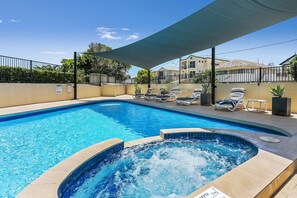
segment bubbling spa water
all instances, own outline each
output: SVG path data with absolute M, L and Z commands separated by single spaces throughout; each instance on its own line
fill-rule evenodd
M 215 139 L 180 139 L 178 140 L 166 140 L 159 142 L 149 143 L 125 149 L 115 154 L 101 162 L 96 164 L 88 171 L 71 183 L 64 192 L 62 197 L 98 197 L 102 198 L 119 197 L 183 197 L 191 193 L 206 184 L 212 181 L 257 154 L 257 149 L 250 144 L 244 144 L 237 142 L 227 141 Z

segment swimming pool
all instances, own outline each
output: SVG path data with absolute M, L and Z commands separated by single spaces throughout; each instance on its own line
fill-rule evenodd
M 229 171 L 257 154 L 257 149 L 252 145 L 239 139 L 221 135 L 212 135 L 212 137 L 208 136 L 203 137 L 180 139 L 172 139 L 135 146 L 131 148 L 127 148 L 108 157 L 101 161 L 89 163 L 94 165 L 82 165 L 80 169 L 82 173 L 85 168 L 84 174 L 71 174 L 62 184 L 59 189 L 59 197 L 67 198 L 92 197 L 108 198 L 113 197 L 142 197 L 184 197 Z
M 27 117 L 17 116 L 18 119 L 10 119 L 1 118 L 0 127 L 0 197 L 14 197 L 25 187 L 31 182 L 48 169 L 69 156 L 82 149 L 95 143 L 115 137 L 128 141 L 149 136 L 159 135 L 160 129 L 169 128 L 184 128 L 188 127 L 207 128 L 229 129 L 273 133 L 271 131 L 253 127 L 196 116 L 173 112 L 155 108 L 143 106 L 125 102 L 118 102 L 110 101 L 70 108 L 62 110 L 45 113 L 39 113 Z

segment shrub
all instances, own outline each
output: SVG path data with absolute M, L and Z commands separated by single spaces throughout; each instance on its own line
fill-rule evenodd
M 210 82 L 211 70 L 207 69 L 206 70 L 200 73 L 198 73 L 195 75 L 193 79 L 193 83 L 206 83 Z
M 57 71 L 42 70 L 38 69 L 33 69 L 32 71 L 32 75 L 30 69 L 22 68 L 18 67 L 0 66 L 0 82 L 3 83 L 56 83 L 72 83 L 73 81 L 73 73 Z M 78 76 L 78 81 L 80 84 L 80 81 L 86 81 L 83 79 L 79 79 L 79 77 Z M 31 79 L 31 74 L 32 76 L 32 82 Z

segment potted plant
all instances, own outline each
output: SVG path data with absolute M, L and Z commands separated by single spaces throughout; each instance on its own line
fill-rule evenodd
M 169 92 L 164 88 L 160 88 L 160 93 L 162 96 L 168 94 Z
M 282 97 L 285 91 L 285 87 L 283 87 L 279 85 L 275 86 L 277 87 L 270 87 L 270 93 L 272 93 L 274 97 L 272 99 L 272 113 L 273 115 L 290 116 L 291 114 L 291 98 Z
M 141 88 L 139 84 L 135 84 L 134 87 L 135 85 L 135 95 L 140 95 L 141 93 Z
M 202 92 L 200 98 L 201 96 L 201 103 L 199 104 L 209 106 L 211 105 L 211 88 L 210 83 L 204 83 L 206 84 L 202 84 Z

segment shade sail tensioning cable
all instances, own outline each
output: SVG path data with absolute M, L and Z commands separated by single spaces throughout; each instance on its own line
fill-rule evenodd
M 105 52 L 96 53 L 95 55 L 128 63 L 145 69 L 149 69 L 167 61 L 189 54 L 211 48 L 218 45 L 264 28 L 288 19 L 297 16 L 297 0 L 217 0 L 209 5 L 186 18 L 167 28 L 159 32 L 141 40 L 126 46 Z

